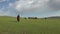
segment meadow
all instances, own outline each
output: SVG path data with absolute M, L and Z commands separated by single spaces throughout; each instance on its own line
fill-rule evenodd
M 8 17 L 4 16 L 2 17 L 0 17 L 0 34 L 60 34 L 60 19 L 56 19 L 58 18 L 54 19 L 49 18 L 51 19 L 45 19 L 41 18 L 37 19 L 25 19 L 21 18 L 20 22 L 17 22 L 16 17 L 10 17 L 6 16 Z

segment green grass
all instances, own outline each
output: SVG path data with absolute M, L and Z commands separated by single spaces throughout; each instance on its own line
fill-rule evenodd
M 0 17 L 0 34 L 24 34 L 22 33 L 27 34 L 60 34 L 60 19 L 45 19 L 47 20 L 43 19 L 21 19 L 19 23 L 18 21 L 17 23 L 16 18 L 12 17 Z

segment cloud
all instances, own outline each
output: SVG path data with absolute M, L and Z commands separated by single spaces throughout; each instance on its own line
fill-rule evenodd
M 8 0 L 0 0 L 0 2 L 3 2 Z
M 15 14 L 16 16 L 16 13 L 23 14 L 35 14 L 35 15 L 39 13 L 43 14 L 43 16 L 47 16 L 47 14 L 50 15 L 50 16 L 56 14 L 54 13 L 58 14 L 56 13 L 59 11 L 55 12 L 56 10 L 60 10 L 60 3 L 59 5 L 60 1 L 58 0 L 19 0 L 12 3 L 12 1 L 11 3 L 10 1 L 8 7 L 4 8 L 2 11 L 6 12 L 2 14 L 4 14 L 7 15 L 8 13 L 8 15 L 12 14 L 13 16 Z M 7 14 L 6 14 L 6 13 L 7 13 Z
M 48 4 L 50 5 L 48 5 L 51 9 L 56 10 L 60 10 L 60 0 L 50 0 Z
M 0 16 L 16 16 L 16 10 L 12 7 L 10 7 L 11 5 L 8 7 L 4 7 L 0 9 Z
M 47 9 L 48 5 L 47 7 L 48 0 L 18 0 L 20 1 L 16 1 L 16 2 L 9 5 L 12 5 L 18 12 L 22 12 L 23 11 L 28 13 L 29 12 L 37 11 L 41 11 Z
M 50 11 L 50 12 L 53 11 L 55 11 L 56 7 L 54 7 L 52 2 L 51 1 L 53 0 L 24 0 L 26 1 L 22 0 L 18 0 L 20 1 L 16 1 L 14 4 L 15 7 L 18 12 L 20 12 L 24 11 L 24 13 L 27 12 L 25 13 L 36 12 L 36 11 L 39 12 Z M 58 5 L 57 8 L 58 10 Z M 50 7 L 50 5 L 51 5 L 51 6 Z M 54 10 L 54 8 L 55 8 L 55 9 Z
M 6 8 L 1 8 L 0 11 L 0 16 L 2 16 L 9 15 L 9 11 L 3 10 Z

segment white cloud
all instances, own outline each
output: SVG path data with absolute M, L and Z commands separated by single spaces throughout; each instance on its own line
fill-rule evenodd
M 9 7 L 7 9 L 9 9 L 7 10 L 8 12 L 5 13 L 5 15 L 10 14 L 11 12 L 14 12 L 15 9 L 17 13 L 21 13 L 23 11 L 23 13 L 29 13 L 32 12 L 32 13 L 37 12 L 38 13 L 38 12 L 42 12 L 43 14 L 44 12 L 49 11 L 51 12 L 54 11 L 57 8 L 57 9 L 60 9 L 60 8 L 57 7 L 60 7 L 60 4 L 59 3 L 60 3 L 60 1 L 57 0 L 19 0 L 13 3 L 9 3 Z M 51 14 L 49 13 L 49 15 Z M 8 13 L 6 14 L 6 13 Z M 55 4 L 55 5 L 54 5 Z M 9 11 L 8 10 L 9 10 Z M 48 12 L 47 13 L 48 13 Z
M 0 10 L 0 16 L 7 16 L 11 13 L 8 11 L 4 11 L 6 12 L 2 11 L 5 9 L 3 8 L 1 9 Z
M 0 0 L 0 2 L 3 2 L 8 0 Z
M 50 8 L 54 10 L 60 10 L 60 0 L 50 0 L 49 3 L 48 3 Z
M 25 12 L 30 12 L 38 10 L 41 11 L 43 8 L 44 10 L 48 8 L 45 8 L 49 6 L 47 6 L 48 0 L 18 0 L 20 1 L 16 1 L 15 3 L 9 5 L 13 5 L 14 9 L 15 7 L 17 11 L 20 12 L 23 10 Z

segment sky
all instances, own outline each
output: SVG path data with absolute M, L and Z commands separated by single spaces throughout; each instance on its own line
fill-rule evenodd
M 0 16 L 17 16 L 19 13 L 21 17 L 45 17 L 56 16 L 60 16 L 60 0 L 0 0 Z

